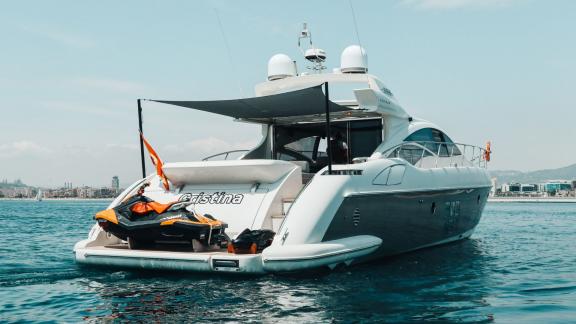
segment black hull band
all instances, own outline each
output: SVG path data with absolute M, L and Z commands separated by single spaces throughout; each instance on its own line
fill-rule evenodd
M 458 189 L 410 192 L 357 194 L 345 198 L 334 217 L 325 234 L 322 241 L 329 241 L 362 234 L 376 236 L 384 240 L 381 246 L 370 258 L 394 255 L 423 247 L 430 246 L 461 238 L 477 226 L 488 198 L 489 188 L 471 188 L 469 189 Z

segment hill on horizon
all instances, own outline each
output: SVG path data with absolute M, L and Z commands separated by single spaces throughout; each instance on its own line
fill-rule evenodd
M 489 171 L 491 176 L 497 178 L 498 184 L 515 182 L 522 183 L 540 183 L 552 180 L 576 180 L 576 163 L 568 166 L 554 169 L 547 169 L 528 172 L 524 172 L 512 170 L 497 170 Z
M 25 184 L 19 179 L 18 179 L 13 182 L 9 182 L 6 180 L 2 180 L 0 183 L 0 188 L 22 188 L 29 187 L 29 186 Z

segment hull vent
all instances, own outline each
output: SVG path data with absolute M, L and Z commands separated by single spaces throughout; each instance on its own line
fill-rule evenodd
M 360 210 L 359 208 L 355 208 L 353 212 L 353 216 L 352 219 L 354 226 L 358 226 L 360 221 Z

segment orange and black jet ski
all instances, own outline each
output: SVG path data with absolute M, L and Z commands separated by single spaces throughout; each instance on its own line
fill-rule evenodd
M 179 243 L 186 242 L 191 243 L 195 239 L 205 246 L 216 245 L 227 247 L 227 237 L 224 232 L 227 224 L 215 219 L 209 215 L 202 215 L 189 211 L 185 208 L 191 204 L 187 201 L 177 201 L 166 204 L 159 203 L 143 195 L 141 190 L 138 194 L 127 199 L 117 206 L 97 213 L 95 218 L 100 226 L 106 231 L 123 240 L 127 241 L 130 248 L 132 249 L 155 243 Z

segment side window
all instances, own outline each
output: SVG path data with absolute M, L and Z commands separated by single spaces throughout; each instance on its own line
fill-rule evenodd
M 348 129 L 349 135 L 349 150 L 350 160 L 359 157 L 365 157 L 370 156 L 382 141 L 382 120 L 378 119 L 379 120 L 368 120 L 350 121 Z
M 422 145 L 429 149 L 430 151 L 434 152 L 438 152 L 438 144 L 435 143 L 439 141 L 434 137 L 433 130 L 435 129 L 429 128 L 423 128 L 409 135 L 404 141 L 407 142 L 417 142 Z
M 401 184 L 403 179 L 406 167 L 403 165 L 394 165 L 387 168 L 382 171 L 374 178 L 372 183 L 375 185 L 396 185 Z
M 433 155 L 426 150 L 422 149 L 422 147 L 414 144 L 405 144 L 395 149 L 388 157 L 394 157 L 401 158 L 413 165 L 416 165 L 422 158 Z
M 432 129 L 432 133 L 433 141 L 437 143 L 444 143 L 445 141 L 444 134 L 440 131 L 436 129 Z M 440 145 L 439 150 L 438 151 L 438 146 L 436 146 L 436 151 L 434 152 L 439 152 L 440 157 L 441 156 L 449 156 L 448 152 L 449 152 L 447 145 Z
M 422 145 L 426 147 L 435 153 L 439 153 L 440 156 L 445 156 L 460 155 L 460 152 L 457 147 L 449 137 L 438 129 L 428 128 L 423 128 L 409 135 L 404 141 L 409 142 L 418 142 Z M 442 143 L 444 144 L 437 144 Z
M 434 140 L 432 133 L 432 129 L 430 128 L 423 128 L 409 135 L 404 141 L 426 142 L 433 142 Z
M 316 136 L 312 136 L 310 137 L 302 138 L 296 141 L 284 145 L 284 147 L 293 151 L 301 154 L 311 159 L 313 158 L 314 147 L 318 137 Z
M 460 150 L 459 150 L 457 145 L 444 133 L 439 130 L 435 129 L 431 129 L 435 139 L 442 139 L 439 141 L 446 144 L 441 145 L 440 152 L 440 156 L 452 156 L 461 155 Z
M 403 179 L 406 167 L 402 165 L 396 165 L 391 167 L 390 173 L 388 177 L 387 184 L 388 185 L 394 185 L 401 184 Z
M 390 173 L 390 166 L 379 173 L 373 180 L 373 184 L 376 185 L 387 185 L 388 178 Z
M 404 141 L 412 141 L 421 142 L 425 141 L 432 142 L 440 142 L 453 143 L 451 139 L 445 134 L 438 129 L 428 128 L 423 128 L 409 135 Z
M 285 153 L 278 153 L 277 158 L 278 160 L 287 161 L 296 161 L 296 157 L 289 155 Z

